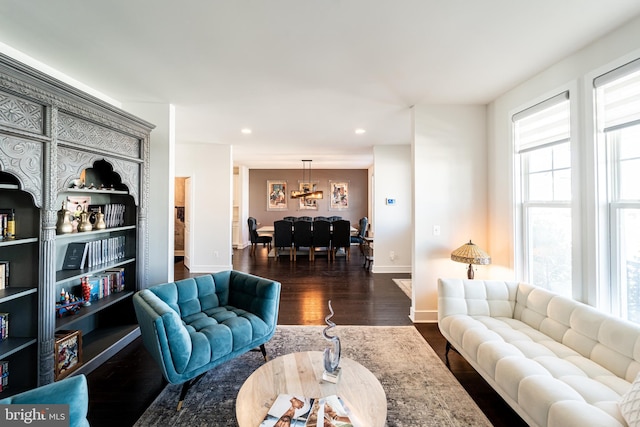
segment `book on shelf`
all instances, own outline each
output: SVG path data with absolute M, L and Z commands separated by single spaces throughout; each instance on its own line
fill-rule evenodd
M 114 261 L 125 257 L 126 251 L 126 236 L 114 236 L 89 242 L 88 267 L 93 267 L 105 263 Z
M 0 208 L 0 226 L 1 230 L 0 235 L 0 239 L 9 238 L 15 237 L 15 209 Z M 12 226 L 11 221 L 14 221 Z
M 72 270 L 84 268 L 86 262 L 88 251 L 88 246 L 87 242 L 71 242 L 67 247 L 64 260 L 62 270 Z
M 9 336 L 9 313 L 5 312 L 1 313 L 0 314 L 0 341 L 7 339 Z
M 279 423 L 296 427 L 322 427 L 333 426 L 348 427 L 353 426 L 351 411 L 342 399 L 336 395 L 332 395 L 320 398 L 310 398 L 298 395 L 280 394 L 272 405 L 267 414 L 260 427 L 272 427 Z
M 0 261 L 0 289 L 4 289 L 9 287 L 9 265 L 10 265 L 9 261 Z
M 86 277 L 86 280 L 90 287 L 89 300 L 91 302 L 97 301 L 114 293 L 121 292 L 124 288 L 124 268 L 114 268 L 112 269 L 108 269 L 101 273 L 91 276 Z
M 111 279 L 111 286 L 113 292 L 120 292 L 124 290 L 125 286 L 125 270 L 123 266 L 118 268 L 111 268 L 105 270 L 105 274 L 109 274 Z
M 9 362 L 5 360 L 1 360 L 3 361 L 0 361 L 0 393 L 8 388 L 9 372 Z

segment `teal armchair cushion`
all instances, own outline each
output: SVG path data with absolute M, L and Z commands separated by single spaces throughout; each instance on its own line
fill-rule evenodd
M 277 322 L 281 286 L 279 282 L 237 271 L 230 270 L 158 285 L 135 293 L 133 300 L 144 344 L 160 367 L 167 381 L 174 384 L 184 383 L 220 364 L 266 343 L 274 334 Z
M 75 376 L 68 377 L 59 381 L 17 394 L 7 398 L 0 400 L 0 405 L 7 404 L 19 404 L 23 405 L 36 404 L 69 404 L 69 415 L 70 427 L 88 427 L 89 423 L 87 419 L 88 407 L 88 388 L 86 378 L 83 374 Z

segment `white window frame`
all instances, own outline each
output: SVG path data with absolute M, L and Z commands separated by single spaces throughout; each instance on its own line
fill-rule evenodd
M 515 261 L 516 270 L 519 280 L 531 282 L 531 274 L 529 266 L 531 256 L 528 251 L 530 241 L 528 212 L 530 208 L 542 207 L 559 208 L 569 208 L 571 212 L 571 221 L 572 225 L 571 234 L 572 241 L 571 266 L 571 292 L 574 297 L 581 296 L 581 288 L 578 282 L 581 277 L 579 270 L 581 252 L 577 246 L 580 242 L 579 235 L 579 229 L 581 222 L 576 213 L 576 207 L 580 199 L 577 195 L 578 187 L 577 173 L 579 173 L 579 152 L 575 147 L 575 130 L 577 126 L 575 113 L 577 100 L 573 96 L 577 92 L 575 84 L 571 84 L 536 100 L 511 113 L 511 120 L 514 174 L 515 179 L 514 192 L 515 231 L 514 235 Z M 569 102 L 569 139 L 554 141 L 534 148 L 543 148 L 568 142 L 571 154 L 571 200 L 565 201 L 529 201 L 526 194 L 527 188 L 524 175 L 529 172 L 524 170 L 522 154 L 531 149 L 527 147 L 520 149 L 516 145 L 516 136 L 515 121 L 518 115 L 527 115 L 527 110 L 538 108 L 544 109 L 544 104 L 554 105 L 554 98 L 561 97 L 564 93 Z

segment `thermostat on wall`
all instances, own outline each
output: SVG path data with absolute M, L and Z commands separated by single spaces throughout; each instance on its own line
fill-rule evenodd
M 386 198 L 386 204 L 389 205 L 395 205 L 396 203 L 396 199 L 394 198 Z

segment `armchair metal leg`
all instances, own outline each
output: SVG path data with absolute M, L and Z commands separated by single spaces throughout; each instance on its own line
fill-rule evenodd
M 198 382 L 206 373 L 207 372 L 205 372 L 193 379 L 184 383 L 180 394 L 179 400 L 176 411 L 180 411 L 183 405 L 183 402 L 190 388 Z
M 267 355 L 266 348 L 264 344 L 262 344 L 258 347 L 260 348 L 255 348 L 251 350 L 254 351 L 260 351 L 262 354 L 265 361 L 266 362 L 270 361 L 269 360 L 269 356 Z

